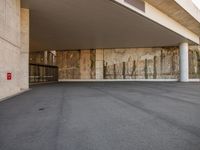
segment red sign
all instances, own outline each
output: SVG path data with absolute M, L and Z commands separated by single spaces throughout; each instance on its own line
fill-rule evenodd
M 7 73 L 7 80 L 12 80 L 12 73 L 8 72 L 10 73 Z

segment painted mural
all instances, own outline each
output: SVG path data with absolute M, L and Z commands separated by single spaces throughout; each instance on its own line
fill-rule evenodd
M 57 51 L 57 64 L 59 68 L 59 78 L 60 80 L 71 79 L 94 79 L 95 77 L 95 50 L 74 50 L 70 51 Z
M 104 78 L 107 79 L 176 79 L 178 75 L 178 68 L 179 64 L 178 57 L 178 49 L 174 47 L 170 47 L 172 48 L 146 48 L 124 49 L 115 49 L 109 50 L 105 49 L 104 52 Z
M 189 75 L 191 79 L 199 79 L 200 77 L 200 46 L 190 46 L 189 55 Z
M 102 69 L 99 70 L 101 61 L 95 59 L 99 57 L 96 54 L 96 50 L 84 50 L 62 51 L 57 51 L 57 57 L 56 61 L 59 68 L 59 80 L 72 79 L 96 79 L 96 70 L 98 73 L 102 73 L 104 79 L 179 79 L 179 51 L 178 47 L 163 47 L 161 48 L 141 48 L 119 49 L 102 49 L 103 54 Z M 189 71 L 191 79 L 195 79 L 200 78 L 200 47 L 194 46 L 190 46 L 189 55 Z M 98 61 L 98 66 L 96 66 L 97 62 Z

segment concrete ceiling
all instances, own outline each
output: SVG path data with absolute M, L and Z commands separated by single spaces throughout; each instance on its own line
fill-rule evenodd
M 110 48 L 146 47 L 171 46 L 177 46 L 181 42 L 186 40 L 179 35 L 127 9 L 114 3 L 110 0 L 58 0 L 60 1 L 52 0 L 22 0 L 22 7 L 30 9 L 31 16 L 30 17 L 30 45 L 31 51 L 46 50 L 57 50 L 80 49 Z

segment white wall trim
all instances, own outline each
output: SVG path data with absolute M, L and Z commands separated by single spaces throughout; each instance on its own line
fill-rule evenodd
M 200 82 L 200 79 L 189 79 L 189 82 Z
M 59 82 L 178 82 L 181 80 L 177 79 L 59 79 Z M 188 83 L 189 82 L 200 82 L 200 79 L 189 79 Z
M 115 82 L 113 81 L 118 82 L 127 82 L 136 81 L 140 81 L 144 82 L 142 81 L 149 82 L 177 82 L 180 80 L 176 79 L 59 79 L 59 82 Z

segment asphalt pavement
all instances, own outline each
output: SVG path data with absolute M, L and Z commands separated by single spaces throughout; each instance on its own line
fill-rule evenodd
M 0 150 L 200 150 L 200 83 L 154 82 L 68 82 L 64 83 L 58 83 L 32 86 L 30 91 L 4 101 L 0 103 Z

